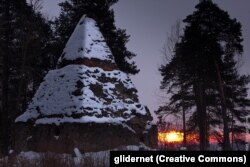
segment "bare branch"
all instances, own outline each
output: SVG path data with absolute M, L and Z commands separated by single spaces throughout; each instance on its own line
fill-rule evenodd
M 171 32 L 169 33 L 167 33 L 167 38 L 165 43 L 161 51 L 164 56 L 164 60 L 168 62 L 170 61 L 174 53 L 176 44 L 179 42 L 181 35 L 182 30 L 181 27 L 181 22 L 179 18 L 173 26 L 171 26 Z
M 38 12 L 41 11 L 42 7 L 43 9 L 43 0 L 29 0 L 29 4 L 30 4 L 34 11 Z

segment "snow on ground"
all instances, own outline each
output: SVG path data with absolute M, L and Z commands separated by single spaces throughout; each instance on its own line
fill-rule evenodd
M 127 150 L 132 151 L 138 151 L 142 149 L 147 150 L 152 150 L 143 144 L 139 145 L 141 146 L 133 145 L 124 146 L 110 150 L 106 150 L 97 152 L 82 152 L 77 148 L 76 147 L 73 151 L 72 149 L 73 154 L 61 154 L 46 152 L 48 153 L 40 153 L 32 151 L 22 152 L 16 155 L 12 154 L 11 153 L 8 157 L 0 158 L 0 166 L 4 164 L 12 164 L 12 166 L 28 166 L 26 165 L 38 166 L 51 165 L 52 161 L 57 162 L 57 164 L 68 166 L 92 166 L 96 167 L 103 166 L 109 166 L 110 152 L 111 151 Z M 8 162 L 9 160 L 9 163 L 5 163 Z M 12 157 L 14 156 L 15 158 Z M 58 163 L 61 162 L 63 163 Z
M 18 155 L 20 159 L 21 157 L 23 160 L 23 158 L 28 160 L 32 160 L 40 158 L 40 154 L 36 152 L 32 151 L 28 151 L 26 152 L 22 152 Z
M 77 25 L 68 42 L 67 43 L 62 55 L 59 60 L 59 64 L 63 59 L 68 60 L 75 60 L 79 58 L 96 58 L 102 60 L 106 60 L 114 63 L 114 62 L 111 51 L 110 50 L 106 43 L 104 38 L 96 24 L 96 23 L 93 19 L 83 16 Z

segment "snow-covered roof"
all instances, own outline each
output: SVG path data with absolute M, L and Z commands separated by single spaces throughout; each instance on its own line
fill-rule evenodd
M 17 118 L 16 122 L 34 121 L 37 123 L 54 123 L 58 124 L 66 122 L 80 122 L 84 123 L 89 122 L 106 123 L 104 122 L 117 123 L 131 119 L 135 115 L 147 115 L 146 107 L 138 103 L 136 91 L 128 75 L 118 70 L 108 71 L 104 71 L 103 69 L 96 67 L 88 67 L 84 65 L 69 65 L 60 69 L 52 70 L 48 73 L 44 80 L 41 84 L 26 112 Z
M 93 58 L 110 62 L 114 63 L 114 59 L 110 50 L 106 43 L 104 38 L 102 34 L 97 26 L 97 23 L 93 19 L 83 16 L 80 20 L 71 36 L 68 41 L 64 50 L 61 56 L 58 61 L 58 65 L 59 64 L 64 60 L 74 60 L 86 58 L 90 59 Z
M 19 122 L 31 122 L 35 124 L 54 124 L 58 125 L 64 123 L 107 123 L 115 125 L 121 125 L 129 129 L 134 132 L 132 128 L 129 126 L 129 122 L 135 122 L 135 120 L 144 120 L 145 127 L 150 124 L 149 120 L 152 118 L 146 106 L 139 104 L 138 99 L 137 92 L 128 75 L 115 68 L 104 68 L 111 64 L 115 65 L 115 64 L 112 54 L 105 41 L 94 20 L 86 17 L 82 17 L 75 30 L 71 36 L 58 63 L 69 60 L 70 63 L 67 63 L 58 69 L 49 71 L 44 80 L 40 85 L 27 110 L 14 121 Z M 83 59 L 85 63 L 74 63 L 74 61 L 79 59 Z M 87 64 L 85 60 L 91 61 L 93 63 Z M 103 65 L 98 66 L 98 61 Z

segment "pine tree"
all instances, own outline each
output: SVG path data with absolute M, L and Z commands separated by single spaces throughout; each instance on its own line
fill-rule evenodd
M 114 13 L 112 9 L 110 9 L 113 4 L 117 3 L 118 0 L 67 0 L 59 4 L 61 7 L 61 11 L 60 16 L 56 19 L 55 24 L 56 29 L 55 31 L 56 35 L 55 50 L 54 56 L 55 55 L 54 61 L 56 62 L 58 58 L 62 52 L 65 45 L 74 29 L 74 28 L 81 17 L 84 13 L 88 17 L 95 19 L 104 37 L 114 56 L 117 65 L 119 69 L 126 73 L 135 74 L 139 72 L 136 65 L 132 60 L 132 62 L 128 61 L 135 57 L 135 54 L 127 50 L 126 46 L 125 46 L 129 39 L 129 37 L 123 29 L 119 29 L 115 27 Z
M 236 105 L 231 105 L 238 103 L 238 98 L 242 97 L 241 107 L 245 107 L 249 105 L 246 95 L 247 91 L 246 86 L 249 81 L 247 76 L 240 76 L 235 67 L 237 55 L 242 53 L 243 49 L 241 42 L 242 42 L 241 26 L 239 22 L 229 17 L 228 13 L 222 10 L 215 4 L 211 1 L 206 1 L 201 1 L 196 7 L 197 10 L 192 14 L 186 17 L 184 21 L 186 25 L 183 36 L 180 42 L 176 44 L 175 53 L 171 61 L 160 69 L 163 77 L 164 87 L 175 85 L 180 89 L 184 85 L 189 85 L 188 89 L 192 89 L 197 110 L 190 119 L 196 121 L 199 128 L 200 146 L 201 151 L 207 148 L 208 133 L 210 124 L 221 122 L 223 123 L 223 150 L 230 150 L 229 130 L 229 113 L 237 108 Z M 229 92 L 233 93 L 234 89 L 228 89 L 230 84 L 233 84 L 239 91 L 232 96 L 231 97 Z M 246 115 L 246 111 L 238 111 L 233 113 L 242 116 Z M 238 78 L 237 82 L 233 82 L 232 78 Z M 219 114 L 220 116 L 220 120 L 215 121 Z M 232 77 L 232 71 L 234 76 Z
M 0 3 L 1 12 L 0 10 L 0 21 L 1 19 L 0 32 L 1 36 L 0 41 L 0 64 L 2 65 L 0 70 L 1 74 L 1 101 L 2 101 L 0 117 L 1 123 L 1 149 L 2 153 L 7 154 L 11 144 L 11 133 L 14 127 L 13 125 L 15 117 L 23 111 L 26 107 L 36 89 L 38 84 L 41 82 L 43 77 L 50 66 L 49 61 L 50 36 L 52 35 L 50 24 L 42 17 L 42 15 L 33 11 L 31 6 L 27 4 L 25 0 L 16 1 L 12 0 L 5 0 Z
M 247 86 L 250 82 L 250 76 L 244 75 L 239 75 L 238 73 L 237 66 L 237 62 L 233 59 L 231 59 L 231 55 L 230 54 L 224 57 L 224 65 L 223 69 L 225 69 L 222 75 L 224 79 L 225 77 L 224 81 L 226 82 L 224 87 L 226 104 L 229 113 L 228 115 L 229 123 L 231 126 L 230 128 L 232 145 L 233 147 L 235 137 L 234 136 L 234 135 L 241 136 L 236 134 L 239 134 L 246 133 L 245 121 L 250 112 L 249 110 L 250 106 L 250 99 L 248 99 L 248 93 L 247 95 L 248 88 Z
M 10 2 L 8 1 L 1 1 L 0 4 L 1 13 L 0 16 L 1 24 L 0 33 L 1 39 L 0 46 L 1 52 L 0 50 L 1 64 L 1 68 L 2 66 L 1 73 L 1 111 L 0 109 L 1 113 L 0 119 L 1 117 L 0 127 L 1 133 L 0 137 L 1 145 L 1 153 L 7 154 L 9 148 L 5 146 L 7 145 L 8 147 L 9 143 L 8 137 L 10 135 L 7 133 L 8 129 L 9 119 L 8 115 L 9 111 L 8 106 L 8 95 L 9 89 L 8 85 L 9 75 L 9 59 L 8 55 L 10 54 L 9 50 L 10 44 L 10 36 L 11 32 L 10 25 L 10 16 L 11 18 L 10 9 Z

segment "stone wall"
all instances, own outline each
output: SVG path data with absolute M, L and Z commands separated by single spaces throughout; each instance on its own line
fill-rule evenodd
M 74 123 L 62 124 L 58 126 L 54 125 L 55 124 L 39 125 L 34 126 L 29 124 L 17 123 L 15 130 L 15 151 L 17 152 L 30 150 L 40 152 L 47 152 L 47 151 L 59 153 L 72 153 L 74 148 L 78 148 L 82 152 L 92 152 L 113 149 L 121 146 L 132 145 L 139 145 L 140 141 L 153 146 L 155 136 L 155 130 L 153 130 L 149 133 L 142 139 L 146 141 L 141 141 L 140 136 L 125 128 L 120 125 L 102 124 L 94 124 L 90 123 L 80 124 Z

